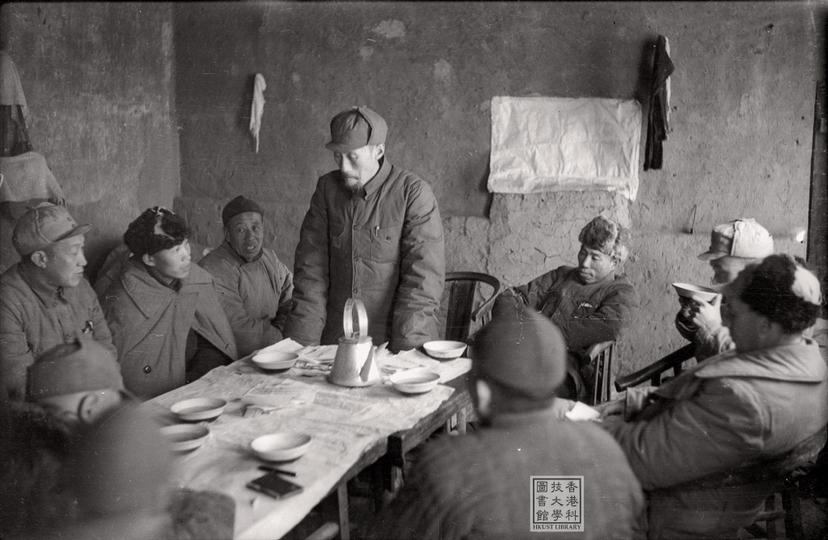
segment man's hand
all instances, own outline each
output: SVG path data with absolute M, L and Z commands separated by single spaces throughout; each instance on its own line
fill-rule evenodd
M 697 303 L 693 300 L 685 297 L 679 297 L 679 302 L 681 307 L 678 313 L 676 314 L 675 323 L 676 328 L 682 337 L 692 342 L 698 329 L 692 320 L 695 310 L 694 305 Z
M 594 408 L 600 412 L 602 420 L 608 417 L 620 415 L 623 417 L 625 410 L 625 400 L 622 398 L 600 404 L 594 406 Z
M 575 406 L 575 402 L 571 400 L 559 398 L 556 398 L 552 404 L 551 409 L 553 416 L 557 419 L 562 420 L 566 420 L 566 413 L 571 410 Z
M 702 332 L 709 335 L 722 326 L 721 309 L 720 310 L 722 295 L 717 295 L 712 302 L 708 303 L 704 302 L 697 302 L 692 321 Z

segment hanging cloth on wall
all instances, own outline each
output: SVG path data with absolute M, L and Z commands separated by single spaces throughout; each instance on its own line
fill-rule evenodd
M 7 157 L 0 157 L 0 172 L 5 180 L 0 187 L 0 202 L 19 202 L 35 200 L 40 201 L 50 201 L 56 204 L 65 204 L 64 192 L 49 168 L 43 155 L 32 151 L 18 155 Z
M 0 173 L 3 177 L 3 181 L 0 185 L 0 203 L 11 202 L 33 204 L 40 201 L 51 201 L 61 205 L 66 201 L 63 191 L 47 165 L 44 156 L 31 150 L 26 125 L 29 118 L 29 111 L 17 68 L 10 55 L 5 51 L 0 51 L 0 102 L 3 128 L 2 139 L 4 152 L 0 157 Z M 22 205 L 15 212 L 25 209 Z
M 255 150 L 258 154 L 259 144 L 259 133 L 261 126 L 261 122 L 265 100 L 264 99 L 263 93 L 267 86 L 263 75 L 256 73 L 254 83 L 253 98 L 251 108 L 251 115 L 249 129 L 255 140 Z
M 17 68 L 10 55 L 5 50 L 0 50 L 0 156 L 13 156 L 32 150 L 26 125 L 29 115 L 29 111 Z
M 644 170 L 655 169 L 661 169 L 663 161 L 663 152 L 662 143 L 666 140 L 669 127 L 670 76 L 675 69 L 669 53 L 669 43 L 666 37 L 659 35 L 656 43 L 652 71 L 650 93 L 650 103 L 647 121 L 647 134 L 645 150 Z
M 5 105 L 19 105 L 21 109 L 24 120 L 28 120 L 29 111 L 17 68 L 10 55 L 5 51 L 0 51 L 0 104 Z

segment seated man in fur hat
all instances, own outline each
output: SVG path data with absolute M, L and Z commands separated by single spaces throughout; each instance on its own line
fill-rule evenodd
M 584 528 L 577 538 L 607 540 L 643 537 L 645 506 L 642 491 L 620 448 L 600 427 L 592 423 L 561 420 L 554 396 L 566 372 L 567 352 L 561 332 L 548 319 L 532 309 L 520 304 L 494 310 L 492 322 L 478 333 L 473 343 L 470 389 L 482 428 L 467 435 L 439 438 L 425 444 L 413 467 L 411 476 L 397 498 L 384 510 L 371 534 L 376 539 L 442 539 L 483 538 L 536 539 L 538 535 L 530 530 L 530 523 L 539 523 L 539 530 L 551 530 L 557 521 L 576 520 L 575 502 L 581 505 L 577 513 L 583 517 Z M 580 496 L 573 500 L 553 484 L 555 478 L 583 477 Z M 533 476 L 548 477 L 549 483 L 538 487 L 539 496 L 529 497 Z M 571 537 L 561 528 L 562 539 Z
M 132 254 L 117 280 L 111 284 L 102 299 L 102 306 L 116 346 L 126 388 L 141 398 L 150 398 L 197 379 L 212 368 L 229 363 L 237 358 L 235 339 L 229 323 L 219 301 L 212 275 L 191 261 L 188 226 L 183 219 L 165 208 L 155 207 L 145 211 L 129 225 L 123 239 Z
M 200 260 L 199 264 L 213 275 L 221 303 L 228 318 L 235 337 L 239 356 L 243 356 L 281 340 L 284 323 L 291 309 L 291 300 L 293 287 L 292 274 L 272 249 L 264 247 L 264 233 L 263 212 L 258 203 L 239 195 L 229 202 L 221 212 L 226 241 Z
M 142 521 L 135 515 L 117 521 L 123 530 L 111 535 L 70 535 L 67 531 L 88 520 L 83 515 L 94 505 L 122 505 L 122 509 L 149 509 L 148 501 L 157 506 L 154 521 L 164 524 L 164 528 L 142 538 L 228 538 L 232 536 L 234 511 L 233 499 L 217 493 L 174 489 L 166 483 L 172 458 L 156 424 L 138 409 L 137 403 L 124 389 L 119 366 L 112 353 L 93 340 L 82 337 L 73 343 L 63 344 L 46 351 L 28 370 L 26 403 L 10 403 L 10 430 L 0 434 L 6 445 L 0 459 L 0 536 L 43 535 L 50 530 L 68 528 L 60 538 L 125 538 L 133 521 Z M 98 439 L 105 433 L 117 433 L 115 439 Z M 108 473 L 94 477 L 96 466 Z
M 724 290 L 722 318 L 736 347 L 693 366 L 659 387 L 630 388 L 623 399 L 603 405 L 603 425 L 619 442 L 649 497 L 649 530 L 652 538 L 735 538 L 739 527 L 750 525 L 763 507 L 765 500 L 793 469 L 814 459 L 825 443 L 825 427 L 828 420 L 828 371 L 816 343 L 803 334 L 814 323 L 822 303 L 819 279 L 790 255 L 776 254 L 746 267 Z
M 498 298 L 497 303 L 513 302 L 515 298 L 542 313 L 560 328 L 569 350 L 568 376 L 560 392 L 561 397 L 580 400 L 591 404 L 591 397 L 588 391 L 594 384 L 594 368 L 585 356 L 586 349 L 597 343 L 618 339 L 622 332 L 630 323 L 638 304 L 636 291 L 620 270 L 629 253 L 625 244 L 629 232 L 610 219 L 598 216 L 581 229 L 578 238 L 581 244 L 577 267 L 561 266 L 544 274 L 524 285 L 507 290 Z

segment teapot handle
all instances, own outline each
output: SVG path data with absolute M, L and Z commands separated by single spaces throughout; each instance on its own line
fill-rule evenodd
M 367 336 L 368 324 L 368 320 L 366 311 L 363 303 L 360 299 L 348 298 L 344 306 L 343 321 L 344 336 L 347 338 L 361 338 Z M 356 310 L 357 318 L 357 328 L 354 332 L 353 323 L 353 314 Z

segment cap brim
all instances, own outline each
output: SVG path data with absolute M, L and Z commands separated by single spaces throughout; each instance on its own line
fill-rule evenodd
M 52 244 L 81 234 L 85 234 L 93 228 L 90 224 L 85 224 L 76 227 L 52 241 Z
M 356 146 L 352 145 L 337 144 L 332 141 L 326 144 L 325 146 L 328 150 L 341 153 L 350 152 L 368 145 L 366 144 L 368 143 Z
M 728 253 L 723 252 L 711 251 L 707 251 L 697 256 L 699 260 L 706 261 L 717 259 L 728 255 Z

